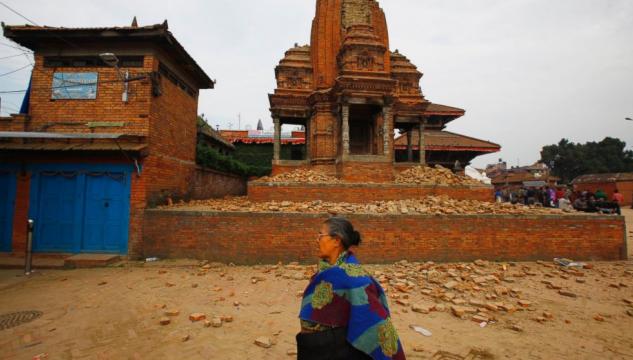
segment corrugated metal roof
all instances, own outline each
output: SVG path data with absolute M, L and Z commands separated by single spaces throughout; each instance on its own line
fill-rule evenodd
M 140 151 L 148 147 L 146 144 L 130 143 L 75 143 L 70 144 L 62 143 L 30 143 L 26 144 L 8 143 L 0 143 L 0 150 L 19 151 L 121 151 L 119 150 L 128 151 Z
M 14 138 L 37 139 L 117 139 L 127 135 L 124 134 L 104 133 L 64 133 L 42 132 L 10 132 L 0 131 L 0 138 Z

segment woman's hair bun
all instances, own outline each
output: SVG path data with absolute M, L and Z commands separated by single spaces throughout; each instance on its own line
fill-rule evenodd
M 361 234 L 357 231 L 353 231 L 352 235 L 351 242 L 352 245 L 359 246 L 362 240 L 361 238 Z

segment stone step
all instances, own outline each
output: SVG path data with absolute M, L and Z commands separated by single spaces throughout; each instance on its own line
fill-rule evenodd
M 64 259 L 64 268 L 86 268 L 105 267 L 119 261 L 121 256 L 113 254 L 78 254 Z

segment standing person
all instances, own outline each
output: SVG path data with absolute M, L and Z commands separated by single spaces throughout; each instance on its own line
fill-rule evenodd
M 550 187 L 548 190 L 548 201 L 550 205 L 550 207 L 557 207 L 557 201 L 556 190 L 555 192 L 554 188 Z
M 324 222 L 318 235 L 319 262 L 318 271 L 312 278 L 304 293 L 299 317 L 301 321 L 301 333 L 297 335 L 298 360 L 318 360 L 405 359 L 404 351 L 392 321 L 385 294 L 379 283 L 368 274 L 358 262 L 350 248 L 361 244 L 361 236 L 347 219 L 335 217 Z
M 499 188 L 495 193 L 495 200 L 497 203 L 501 203 L 502 201 L 502 192 Z
M 624 197 L 623 196 L 619 191 L 618 189 L 615 189 L 612 198 L 612 200 L 616 207 L 616 211 L 618 215 L 621 215 L 621 207 L 624 201 Z

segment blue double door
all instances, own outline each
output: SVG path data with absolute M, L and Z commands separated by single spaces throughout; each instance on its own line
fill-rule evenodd
M 130 185 L 131 177 L 130 170 L 123 166 L 71 166 L 44 167 L 40 166 L 33 169 L 30 215 L 35 221 L 33 249 L 38 252 L 58 252 L 79 253 L 83 252 L 127 254 L 130 204 Z
M 0 169 L 0 252 L 7 252 L 11 251 L 12 236 L 13 214 L 15 206 L 16 172 L 4 169 Z

